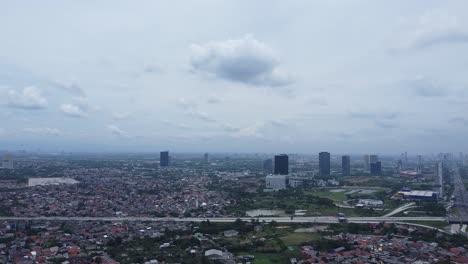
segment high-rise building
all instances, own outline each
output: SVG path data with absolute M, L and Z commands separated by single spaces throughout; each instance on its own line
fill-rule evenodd
M 422 156 L 420 155 L 417 156 L 418 159 L 416 172 L 419 174 L 422 174 Z
M 439 197 L 443 197 L 444 195 L 443 191 L 444 193 L 443 172 L 443 166 L 442 162 L 438 162 L 437 164 L 437 168 L 438 184 L 440 185 L 439 190 Z
M 345 176 L 349 176 L 350 174 L 350 157 L 349 155 L 346 155 L 342 156 L 342 175 Z
M 160 165 L 161 167 L 165 167 L 169 166 L 169 151 L 161 151 L 160 154 Z
M 373 175 L 381 175 L 381 163 L 380 161 L 376 161 L 378 162 L 371 163 L 370 168 L 371 166 L 371 170 L 370 173 Z
M 272 173 L 273 171 L 273 160 L 271 159 L 267 159 L 263 161 L 263 169 L 265 173 Z
M 289 159 L 288 155 L 284 154 L 279 154 L 281 155 L 276 155 L 274 158 L 274 174 L 287 175 L 288 175 L 289 171 Z
M 364 164 L 364 171 L 366 172 L 370 172 L 370 157 L 369 155 L 365 155 L 363 156 Z
M 12 156 L 8 153 L 6 153 L 3 158 L 2 163 L 2 167 L 5 169 L 14 169 L 14 162 Z
M 371 172 L 371 164 L 377 162 L 378 160 L 378 155 L 364 155 L 364 170 L 367 172 Z
M 205 153 L 204 156 L 204 163 L 207 164 L 208 164 L 209 160 L 209 158 L 208 153 Z
M 319 155 L 319 173 L 321 176 L 325 176 L 330 175 L 330 153 L 328 152 L 320 152 Z

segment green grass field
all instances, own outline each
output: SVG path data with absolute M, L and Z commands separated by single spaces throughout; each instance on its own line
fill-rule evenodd
M 341 202 L 345 200 L 346 200 L 345 191 L 341 192 L 320 191 L 307 191 L 306 194 L 308 194 L 316 196 L 330 199 L 336 202 Z
M 290 246 L 296 246 L 308 241 L 316 240 L 320 238 L 320 235 L 317 233 L 297 233 L 293 232 L 279 238 L 284 242 L 285 245 Z

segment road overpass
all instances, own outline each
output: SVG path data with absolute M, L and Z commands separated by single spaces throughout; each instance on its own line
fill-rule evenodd
M 72 217 L 54 216 L 48 217 L 44 216 L 30 217 L 5 217 L 0 217 L 0 221 L 5 221 L 7 220 L 14 221 L 22 220 L 27 221 L 89 221 L 120 222 L 129 221 L 152 222 L 201 222 L 205 221 L 216 222 L 233 222 L 240 218 L 243 221 L 249 221 L 256 220 L 268 222 L 291 223 L 338 223 L 337 217 L 330 216 L 310 217 L 240 217 L 242 218 L 230 217 L 202 218 L 187 217 L 181 218 L 176 218 L 166 217 L 162 218 L 152 217 Z M 382 222 L 393 223 L 403 223 L 408 221 L 412 222 L 416 221 L 433 222 L 447 222 L 446 217 L 349 217 L 347 222 L 358 223 L 378 223 Z

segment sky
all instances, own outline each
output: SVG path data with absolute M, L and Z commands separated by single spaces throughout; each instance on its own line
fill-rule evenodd
M 163 150 L 203 152 L 281 152 L 315 153 L 321 151 L 340 153 L 427 153 L 468 151 L 468 28 L 468 1 L 374 1 L 245 0 L 157 1 L 64 1 L 0 1 L 0 149 L 16 150 L 85 151 L 99 152 L 118 151 L 158 151 Z

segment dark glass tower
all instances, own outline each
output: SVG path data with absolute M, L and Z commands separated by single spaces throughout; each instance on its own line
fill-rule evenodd
M 160 154 L 160 165 L 161 167 L 165 167 L 169 166 L 169 151 L 161 151 Z
M 319 173 L 321 176 L 325 176 L 330 175 L 330 153 L 328 152 L 320 152 L 319 155 Z
M 372 176 L 373 175 L 381 175 L 381 163 L 382 162 L 378 161 L 374 163 L 371 163 L 370 167 L 371 171 L 370 170 Z
M 345 176 L 349 176 L 350 174 L 350 157 L 349 155 L 346 155 L 342 156 L 342 175 Z
M 274 158 L 274 174 L 287 175 L 288 175 L 289 169 L 289 160 L 287 155 L 285 154 L 279 154 L 281 155 L 276 155 Z

